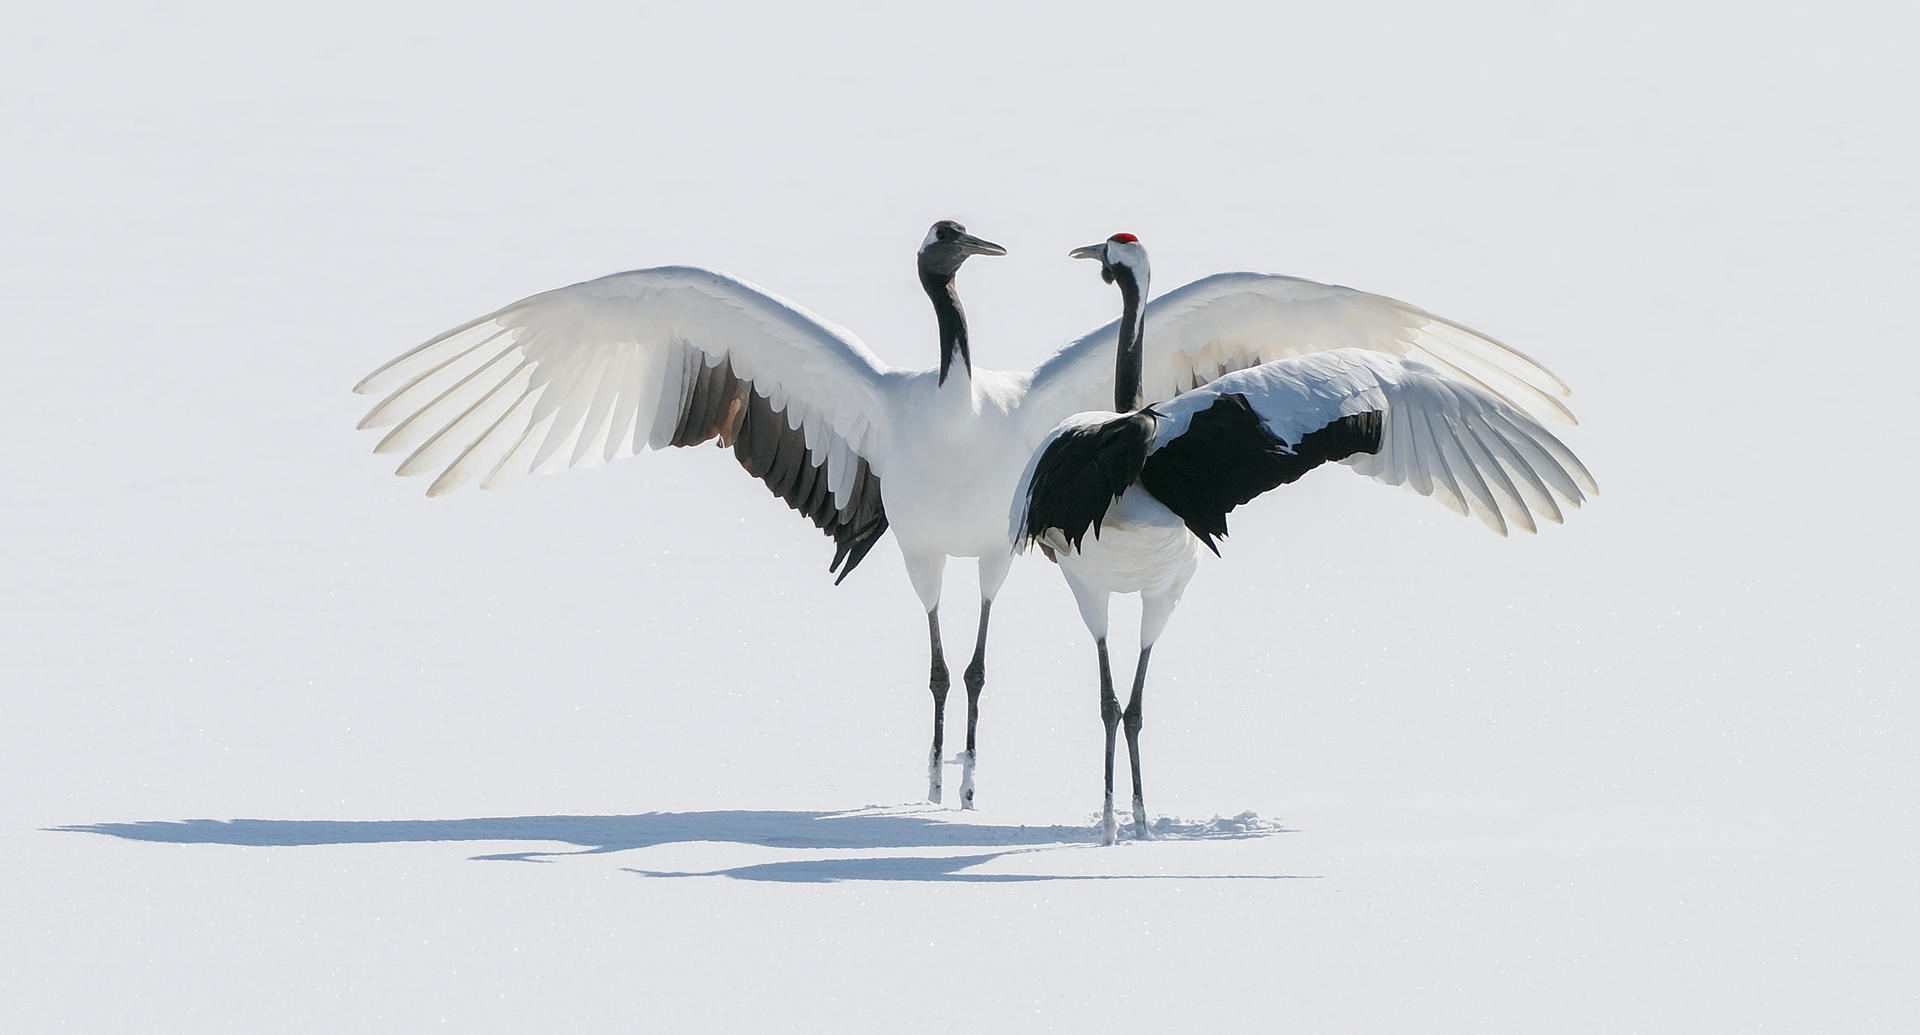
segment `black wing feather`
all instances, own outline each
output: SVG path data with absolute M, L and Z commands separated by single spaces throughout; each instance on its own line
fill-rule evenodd
M 1377 453 L 1381 447 L 1382 413 L 1373 411 L 1343 417 L 1303 436 L 1298 444 L 1288 444 L 1267 427 L 1243 394 L 1222 394 L 1210 407 L 1194 414 L 1186 430 L 1144 459 L 1139 481 L 1153 496 L 1182 518 L 1190 530 L 1218 555 L 1214 537 L 1227 535 L 1227 512 L 1269 490 L 1294 481 L 1321 464 L 1338 461 L 1358 453 Z
M 689 446 L 716 439 L 721 446 L 730 446 L 742 467 L 833 539 L 837 547 L 828 571 L 839 573 L 835 583 L 844 580 L 886 532 L 888 524 L 880 494 L 881 482 L 863 458 L 856 457 L 848 505 L 836 506 L 831 491 L 827 491 L 823 460 L 815 464 L 806 450 L 804 432 L 790 428 L 784 414 L 733 372 L 730 360 L 709 367 L 690 349 L 689 362 L 693 365 L 672 446 Z
M 1144 410 L 1099 424 L 1073 428 L 1057 436 L 1037 460 L 1028 493 L 1025 535 L 1037 538 L 1050 529 L 1059 529 L 1076 551 L 1090 526 L 1097 539 L 1107 509 L 1138 478 L 1156 427 L 1153 413 Z

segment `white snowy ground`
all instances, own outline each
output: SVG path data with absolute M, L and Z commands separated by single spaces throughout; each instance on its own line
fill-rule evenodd
M 1183 5 L 771 5 L 682 13 L 647 3 L 478 10 L 470 3 L 233 13 L 230 5 L 44 5 L 10 12 L 0 44 L 0 270 L 8 479 L 0 497 L 0 1030 L 805 1030 L 1894 1031 L 1916 1024 L 1915 327 L 1920 166 L 1909 33 L 1873 12 L 1826 3 L 1792 16 L 1639 5 L 1308 5 L 1182 14 Z M 1423 500 L 1332 470 L 1236 514 L 1225 563 L 1208 561 L 1156 657 L 1145 741 L 1151 807 L 1180 828 L 1161 843 L 1093 846 L 1100 745 L 1090 646 L 1054 571 L 1018 565 L 997 610 L 977 813 L 923 804 L 924 630 L 891 543 L 835 589 L 827 542 L 713 450 L 672 451 L 488 494 L 429 501 L 371 453 L 351 383 L 415 341 L 529 292 L 623 268 L 682 261 L 730 269 L 850 326 L 895 365 L 932 363 L 934 329 L 909 258 L 930 220 L 958 217 L 1013 254 L 970 263 L 960 279 L 982 365 L 1024 368 L 1114 311 L 1115 295 L 1066 250 L 1125 228 L 1149 242 L 1161 290 L 1223 268 L 1289 272 L 1387 292 L 1482 328 L 1540 357 L 1576 387 L 1573 444 L 1604 490 L 1564 527 L 1503 541 Z M 959 655 L 971 639 L 972 576 L 950 570 L 948 628 Z

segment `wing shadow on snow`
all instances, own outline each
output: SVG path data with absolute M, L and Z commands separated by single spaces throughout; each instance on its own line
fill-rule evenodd
M 1304 874 L 1075 874 L 991 873 L 970 872 L 973 868 L 1007 857 L 1064 849 L 1068 846 L 1054 845 L 1049 847 L 1019 848 L 980 854 L 927 857 L 870 856 L 782 861 L 708 871 L 662 871 L 627 868 L 627 872 L 649 877 L 727 877 L 735 879 L 787 883 L 830 883 L 864 881 L 1000 883 L 1077 880 L 1118 881 L 1145 880 L 1280 880 L 1313 879 Z
M 784 849 L 910 849 L 986 847 L 1023 850 L 1093 843 L 1098 837 L 1094 826 L 1004 826 L 955 821 L 953 812 L 867 809 L 855 812 L 753 811 L 663 812 L 621 816 L 536 816 L 460 819 L 354 821 L 233 819 L 82 824 L 50 828 L 56 831 L 91 833 L 154 843 L 279 847 L 445 842 L 525 842 L 578 845 L 577 851 L 528 850 L 483 854 L 474 859 L 542 862 L 565 856 L 610 853 L 678 843 L 715 842 Z M 1011 875 L 962 874 L 958 871 L 1010 852 L 1002 851 L 980 855 L 925 858 L 889 857 L 795 861 L 699 874 L 805 882 L 845 880 L 1027 880 L 1052 878 Z M 1155 825 L 1158 835 L 1179 840 L 1255 838 L 1283 832 L 1283 827 L 1247 815 L 1195 824 L 1162 819 Z M 636 870 L 650 876 L 695 875 Z

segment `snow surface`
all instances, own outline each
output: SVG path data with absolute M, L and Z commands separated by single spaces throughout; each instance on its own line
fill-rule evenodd
M 1877 5 L 1823 4 L 1788 13 L 1674 4 L 1244 5 L 389 5 L 109 5 L 23 6 L 0 38 L 0 290 L 8 381 L 0 633 L 0 1030 L 726 1030 L 1905 1031 L 1916 1025 L 1915 387 L 1912 317 L 1920 216 L 1910 40 Z M 531 292 L 629 267 L 697 262 L 748 277 L 850 327 L 893 364 L 933 363 L 935 329 L 910 262 L 925 225 L 944 216 L 1010 248 L 961 274 L 979 362 L 1018 369 L 1114 313 L 1113 292 L 1066 250 L 1124 229 L 1150 244 L 1162 290 L 1223 268 L 1292 273 L 1388 293 L 1489 332 L 1540 358 L 1575 387 L 1572 444 L 1603 488 L 1566 526 L 1503 541 L 1425 501 L 1334 470 L 1236 515 L 1225 563 L 1208 560 L 1156 654 L 1143 745 L 1159 842 L 1093 846 L 1101 745 L 1091 650 L 1057 573 L 1022 559 L 997 604 L 975 814 L 925 805 L 924 627 L 891 544 L 835 589 L 827 542 L 716 452 L 686 449 L 444 501 L 387 474 L 347 387 L 380 362 L 441 330 Z M 971 568 L 948 572 L 948 636 L 970 643 Z

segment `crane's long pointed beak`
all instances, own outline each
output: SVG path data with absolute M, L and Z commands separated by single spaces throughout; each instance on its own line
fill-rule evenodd
M 1006 249 L 999 245 L 967 234 L 962 234 L 957 239 L 957 243 L 970 255 L 1003 256 L 1007 254 Z
M 1072 250 L 1068 255 L 1073 258 L 1092 259 L 1100 259 L 1104 261 L 1106 242 L 1080 247 Z

